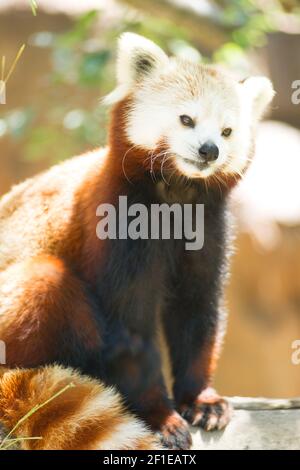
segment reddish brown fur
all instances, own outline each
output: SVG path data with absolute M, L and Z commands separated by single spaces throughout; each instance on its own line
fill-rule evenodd
M 136 430 L 128 441 L 124 435 L 124 446 L 120 445 L 123 450 L 130 449 L 158 449 L 159 446 L 154 437 L 132 416 L 124 409 L 120 397 L 114 392 L 105 390 L 104 386 L 91 379 L 82 377 L 70 369 L 63 369 L 57 366 L 31 370 L 8 370 L 0 367 L 0 420 L 9 430 L 38 403 L 43 403 L 71 383 L 75 386 L 68 389 L 61 395 L 33 414 L 18 427 L 15 433 L 16 437 L 41 437 L 42 439 L 21 441 L 21 447 L 28 450 L 41 449 L 63 449 L 67 450 L 86 449 L 105 449 L 105 442 L 113 442 L 115 434 L 120 441 L 118 426 L 123 425 L 136 426 Z M 108 396 L 110 407 L 106 406 Z
M 80 283 L 63 262 L 55 257 L 44 255 L 21 262 L 11 266 L 7 271 L 4 288 L 6 287 L 11 300 L 7 306 L 1 306 L 0 325 L 1 339 L 6 343 L 7 363 L 11 367 L 21 365 L 25 367 L 33 367 L 50 360 L 55 361 L 55 354 L 61 347 L 61 336 L 66 329 L 70 329 L 78 339 L 87 349 L 92 350 L 100 346 L 101 341 L 90 310 L 90 306 Z

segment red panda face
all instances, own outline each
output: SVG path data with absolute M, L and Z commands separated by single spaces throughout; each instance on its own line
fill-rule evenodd
M 131 94 L 131 103 L 126 116 L 125 132 L 129 143 L 145 150 L 157 160 L 163 160 L 164 171 L 172 170 L 189 178 L 206 178 L 216 174 L 241 174 L 248 164 L 248 159 L 252 146 L 252 134 L 256 124 L 273 95 L 272 86 L 268 79 L 261 77 L 252 78 L 240 83 L 215 68 L 173 58 L 168 58 L 163 51 L 150 41 L 127 32 L 120 40 L 118 63 L 118 75 L 119 85 L 111 97 L 113 101 L 117 101 Z M 163 151 L 157 153 L 156 149 L 162 147 Z

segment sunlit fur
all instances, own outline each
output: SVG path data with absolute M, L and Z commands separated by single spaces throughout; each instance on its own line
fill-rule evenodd
M 159 449 L 158 443 L 143 423 L 126 410 L 119 395 L 113 389 L 105 387 L 100 383 L 87 377 L 81 376 L 72 369 L 67 369 L 57 366 L 34 369 L 20 369 L 10 370 L 0 367 L 0 421 L 5 425 L 7 432 L 11 430 L 19 423 L 13 437 L 21 438 L 18 443 L 23 450 L 131 450 Z M 23 418 L 38 405 L 46 404 L 21 423 Z M 59 397 L 53 397 L 63 391 Z

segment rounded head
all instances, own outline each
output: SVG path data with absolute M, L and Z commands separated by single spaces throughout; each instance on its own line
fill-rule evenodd
M 147 39 L 132 33 L 124 33 L 119 40 L 117 71 L 118 86 L 107 99 L 108 102 L 117 102 L 129 96 L 131 104 L 126 115 L 125 133 L 130 144 L 145 150 L 150 154 L 160 148 L 164 149 L 165 168 L 168 168 L 168 161 L 181 174 L 189 178 L 207 178 L 214 174 L 241 175 L 247 166 L 253 143 L 253 130 L 270 102 L 274 94 L 271 82 L 266 77 L 251 77 L 241 83 L 214 67 L 167 56 L 162 49 Z

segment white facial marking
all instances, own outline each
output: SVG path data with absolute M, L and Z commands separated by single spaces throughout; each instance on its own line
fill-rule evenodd
M 139 36 L 129 37 L 127 42 L 130 46 L 126 53 L 126 40 L 120 48 L 118 73 L 119 83 L 117 90 L 123 89 L 132 95 L 133 104 L 128 114 L 126 131 L 129 141 L 150 151 L 154 150 L 160 142 L 164 141 L 179 171 L 191 178 L 200 177 L 205 178 L 219 171 L 228 174 L 241 173 L 246 166 L 250 151 L 253 129 L 273 95 L 271 83 L 266 78 L 258 77 L 247 79 L 244 83 L 240 83 L 213 68 L 182 60 L 167 57 L 162 50 L 149 41 L 142 38 L 139 43 Z M 218 158 L 207 162 L 199 153 L 200 147 L 208 141 L 218 147 Z M 179 116 L 183 115 L 189 116 L 195 124 L 191 127 L 183 124 Z M 221 134 L 226 127 L 232 129 L 231 135 L 226 137 Z M 145 70 L 139 64 L 146 64 Z M 122 66 L 124 70 L 124 80 L 122 76 Z

